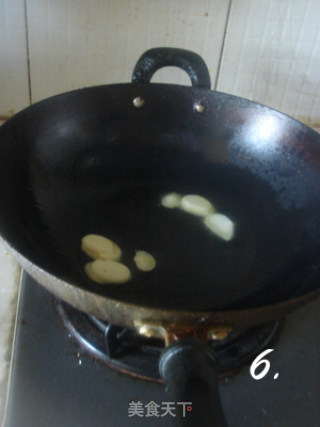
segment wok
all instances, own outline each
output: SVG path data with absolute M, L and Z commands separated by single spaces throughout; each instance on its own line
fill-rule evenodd
M 0 232 L 3 240 L 27 272 L 50 291 L 80 310 L 120 325 L 137 328 L 141 333 L 164 337 L 167 347 L 160 361 L 160 370 L 175 398 L 188 400 L 188 381 L 197 376 L 192 388 L 203 397 L 201 405 L 208 408 L 205 416 L 201 410 L 197 415 L 198 425 L 214 424 L 226 425 L 218 395 L 215 358 L 203 343 L 211 337 L 223 337 L 233 330 L 278 319 L 319 294 L 320 258 L 320 135 L 286 115 L 254 102 L 227 94 L 210 91 L 210 78 L 205 62 L 195 53 L 180 49 L 156 48 L 143 54 L 135 66 L 131 83 L 91 87 L 51 97 L 20 112 L 0 128 Z M 127 284 L 102 286 L 90 280 L 82 269 L 88 259 L 81 249 L 81 238 L 88 233 L 101 234 L 115 241 L 123 250 L 123 261 L 133 272 L 132 279 Z M 235 234 L 233 240 L 225 241 L 210 234 L 196 216 L 160 206 L 161 195 L 171 193 L 200 195 L 208 199 L 235 223 Z M 150 79 L 157 69 L 169 65 L 180 67 L 189 74 L 193 87 L 166 84 L 151 84 Z M 147 274 L 137 271 L 132 260 L 136 249 L 149 251 L 156 258 L 156 268 Z M 178 421 L 182 425 L 191 421 L 185 418 Z

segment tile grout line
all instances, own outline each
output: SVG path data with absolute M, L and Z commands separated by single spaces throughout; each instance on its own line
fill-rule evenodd
M 28 84 L 28 88 L 29 102 L 31 106 L 32 104 L 32 97 L 31 78 L 31 73 L 30 58 L 29 39 L 28 17 L 27 2 L 27 0 L 24 0 L 24 10 L 25 28 L 26 44 L 27 64 Z
M 227 13 L 226 22 L 223 37 L 220 54 L 215 81 L 214 85 L 213 90 L 217 90 L 220 74 L 222 63 L 222 61 L 224 50 L 226 38 L 228 25 L 229 23 L 230 13 L 232 4 L 232 0 L 229 0 L 229 3 Z

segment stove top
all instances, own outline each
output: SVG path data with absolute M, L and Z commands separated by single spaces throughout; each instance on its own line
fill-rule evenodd
M 177 402 L 171 402 L 172 411 L 165 414 L 168 400 L 164 385 L 159 382 L 133 377 L 112 369 L 102 361 L 94 357 L 74 339 L 59 315 L 54 298 L 25 273 L 21 287 L 14 350 L 6 415 L 4 427 L 78 427 L 167 426 L 171 424 Z M 320 427 L 320 299 L 289 315 L 280 329 L 278 340 L 271 347 L 275 350 L 266 357 L 271 363 L 270 371 L 260 380 L 253 379 L 249 372 L 250 364 L 246 365 L 238 374 L 221 380 L 220 388 L 222 401 L 229 427 L 253 426 L 258 427 Z
M 162 381 L 159 370 L 160 356 L 165 347 L 164 340 L 142 336 L 135 330 L 117 326 L 81 312 L 62 301 L 56 298 L 55 305 L 61 319 L 76 341 L 94 357 L 103 362 L 108 366 L 121 372 L 140 378 Z M 219 340 L 210 340 L 207 345 L 214 353 L 218 363 L 219 377 L 228 376 L 238 372 L 241 367 L 250 362 L 264 350 L 272 346 L 278 336 L 281 322 L 277 321 L 265 325 L 246 329 L 230 333 L 227 338 Z

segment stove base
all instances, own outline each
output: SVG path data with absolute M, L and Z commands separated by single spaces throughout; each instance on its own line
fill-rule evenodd
M 160 405 L 168 400 L 164 385 L 154 381 L 148 381 L 121 374 L 95 359 L 77 343 L 62 323 L 54 307 L 51 295 L 29 277 L 25 276 L 21 288 L 6 417 L 3 427 L 147 427 L 154 425 L 161 427 L 169 426 L 173 418 L 168 414 L 162 417 L 129 416 L 129 406 L 131 401 L 140 401 L 143 407 L 152 401 Z M 229 427 L 245 427 L 249 426 L 270 427 L 320 427 L 320 365 L 319 361 L 320 347 L 320 300 L 316 300 L 287 317 L 281 329 L 273 352 L 266 357 L 270 362 L 270 369 L 265 377 L 257 381 L 251 377 L 248 366 L 242 369 L 238 375 L 220 380 L 220 392 L 223 406 Z M 278 377 L 274 379 L 276 372 Z

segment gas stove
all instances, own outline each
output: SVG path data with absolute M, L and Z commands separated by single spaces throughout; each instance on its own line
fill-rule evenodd
M 170 402 L 158 374 L 157 361 L 164 344 L 160 341 L 137 336 L 134 332 L 101 321 L 78 312 L 71 307 L 57 300 L 25 273 L 21 286 L 8 399 L 4 427 L 73 427 L 169 426 L 173 421 L 178 402 Z M 316 300 L 287 317 L 279 327 L 279 323 L 241 332 L 226 343 L 210 343 L 221 358 L 220 392 L 229 427 L 253 426 L 258 427 L 320 427 L 320 300 Z M 257 354 L 266 347 L 275 350 L 264 357 L 270 361 L 270 369 L 263 378 L 255 381 L 250 372 L 250 367 Z M 188 417 L 188 410 L 192 411 L 192 402 L 180 402 Z

